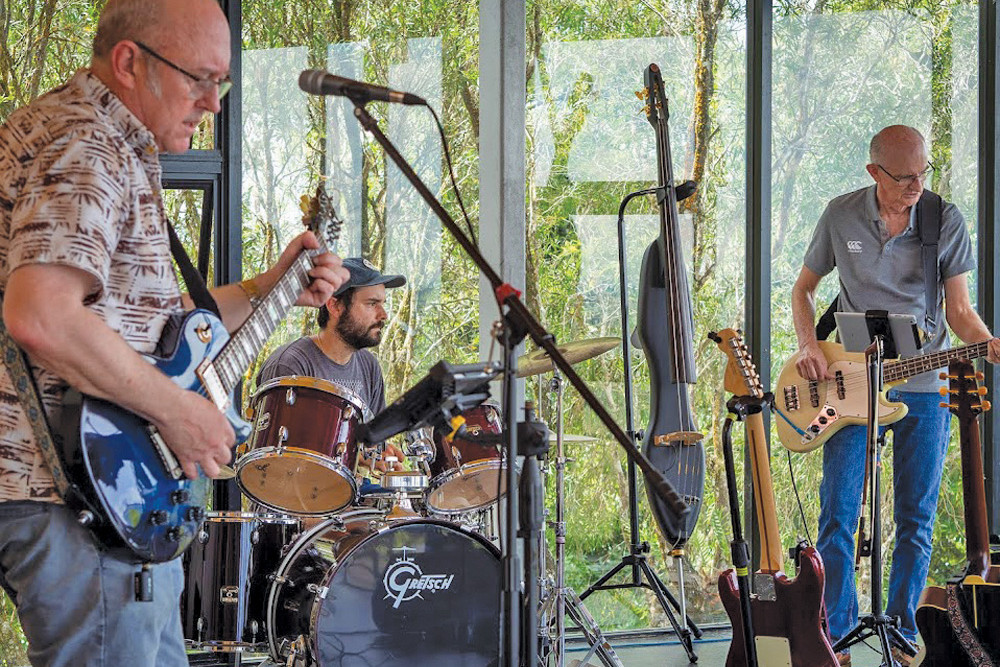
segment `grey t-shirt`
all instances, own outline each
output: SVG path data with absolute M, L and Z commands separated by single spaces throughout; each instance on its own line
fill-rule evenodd
M 315 343 L 310 337 L 306 336 L 286 344 L 275 351 L 263 364 L 257 378 L 257 387 L 270 380 L 281 376 L 298 375 L 319 378 L 340 384 L 367 402 L 367 406 L 373 415 L 383 410 L 386 406 L 383 376 L 378 362 L 373 354 L 367 350 L 359 350 L 353 354 L 347 364 L 339 364 L 330 359 Z
M 900 234 L 890 239 L 885 223 L 879 216 L 874 185 L 833 199 L 822 214 L 804 258 L 804 266 L 823 277 L 837 267 L 841 287 L 838 309 L 843 312 L 864 312 L 870 309 L 882 309 L 892 313 L 913 314 L 922 328 L 933 323 L 921 352 L 941 351 L 949 347 L 943 304 L 945 280 L 972 270 L 976 264 L 963 216 L 953 204 L 944 202 L 938 249 L 939 285 L 937 298 L 931 312 L 927 313 L 920 237 L 915 225 L 915 208 L 911 208 L 909 226 Z M 935 392 L 940 384 L 935 370 L 913 377 L 902 388 L 908 391 Z

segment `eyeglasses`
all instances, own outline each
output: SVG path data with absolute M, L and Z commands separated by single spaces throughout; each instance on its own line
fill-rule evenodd
M 886 170 L 886 169 L 879 164 L 875 165 L 894 181 L 901 186 L 908 187 L 915 183 L 918 180 L 923 183 L 927 178 L 935 169 L 933 164 L 928 163 L 928 166 L 922 171 L 916 174 L 906 175 L 897 177 Z
M 166 65 L 188 77 L 193 82 L 190 87 L 193 99 L 198 99 L 211 91 L 214 87 L 218 88 L 218 96 L 220 100 L 233 88 L 233 81 L 227 76 L 218 80 L 205 77 L 200 77 L 180 67 L 141 42 L 136 41 L 135 44 L 143 51 Z

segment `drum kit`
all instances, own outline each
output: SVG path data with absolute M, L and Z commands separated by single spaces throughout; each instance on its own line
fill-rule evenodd
M 381 456 L 388 465 L 398 461 L 365 449 L 354 435 L 359 425 L 373 417 L 362 399 L 339 383 L 290 375 L 263 384 L 252 397 L 248 411 L 254 430 L 230 471 L 246 499 L 246 511 L 209 511 L 197 539 L 183 557 L 187 579 L 181 602 L 183 631 L 189 649 L 220 653 L 267 654 L 274 665 L 322 667 L 347 664 L 410 665 L 487 665 L 499 662 L 501 572 L 499 506 L 506 483 L 507 464 L 501 452 L 502 422 L 499 406 L 488 402 L 462 413 L 465 427 L 450 435 L 427 427 L 406 434 L 402 449 L 409 469 L 384 472 L 374 485 L 357 478 Z M 551 573 L 543 566 L 539 637 L 547 665 L 565 664 L 564 616 L 574 620 L 595 653 L 607 666 L 621 664 L 574 592 L 563 581 L 565 530 L 563 511 L 564 442 L 594 440 L 562 434 L 562 386 L 552 363 L 535 353 L 519 359 L 518 377 L 554 371 L 550 387 L 557 397 L 556 456 L 545 466 L 556 472 L 555 561 Z M 619 339 L 599 339 L 567 345 L 573 364 L 609 350 Z

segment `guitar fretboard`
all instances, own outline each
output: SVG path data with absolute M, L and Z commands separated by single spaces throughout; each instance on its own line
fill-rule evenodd
M 922 373 L 945 367 L 952 361 L 963 358 L 973 360 L 987 355 L 989 340 L 979 343 L 914 357 L 907 359 L 886 363 L 884 369 L 884 378 L 886 382 L 892 382 L 901 381 Z
M 260 304 L 234 334 L 216 358 L 214 364 L 227 394 L 231 392 L 241 378 L 244 370 L 249 367 L 277 326 L 297 300 L 298 296 L 311 280 L 307 272 L 313 267 L 312 255 L 324 250 L 309 250 L 300 253 L 293 264 L 262 299 Z

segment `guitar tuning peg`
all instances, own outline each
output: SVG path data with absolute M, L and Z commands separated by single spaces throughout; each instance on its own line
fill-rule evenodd
M 938 405 L 943 408 L 950 409 L 958 409 L 957 405 L 950 403 L 942 402 Z
M 949 375 L 945 372 L 940 372 L 939 375 L 939 379 L 943 381 L 947 380 Z
M 980 371 L 975 373 L 975 379 L 980 382 L 984 381 L 985 377 L 983 372 Z
M 943 397 L 947 396 L 949 391 L 948 387 L 944 386 L 940 387 L 939 388 L 938 393 Z
M 984 401 L 981 401 L 980 406 L 983 412 L 989 411 L 991 408 L 991 402 L 986 400 L 982 400 Z
M 986 387 L 981 386 L 977 388 L 977 394 L 981 396 L 985 396 L 986 395 L 988 391 Z
M 635 94 L 637 98 L 644 101 L 648 98 L 648 89 L 644 89 L 639 91 L 635 91 Z

